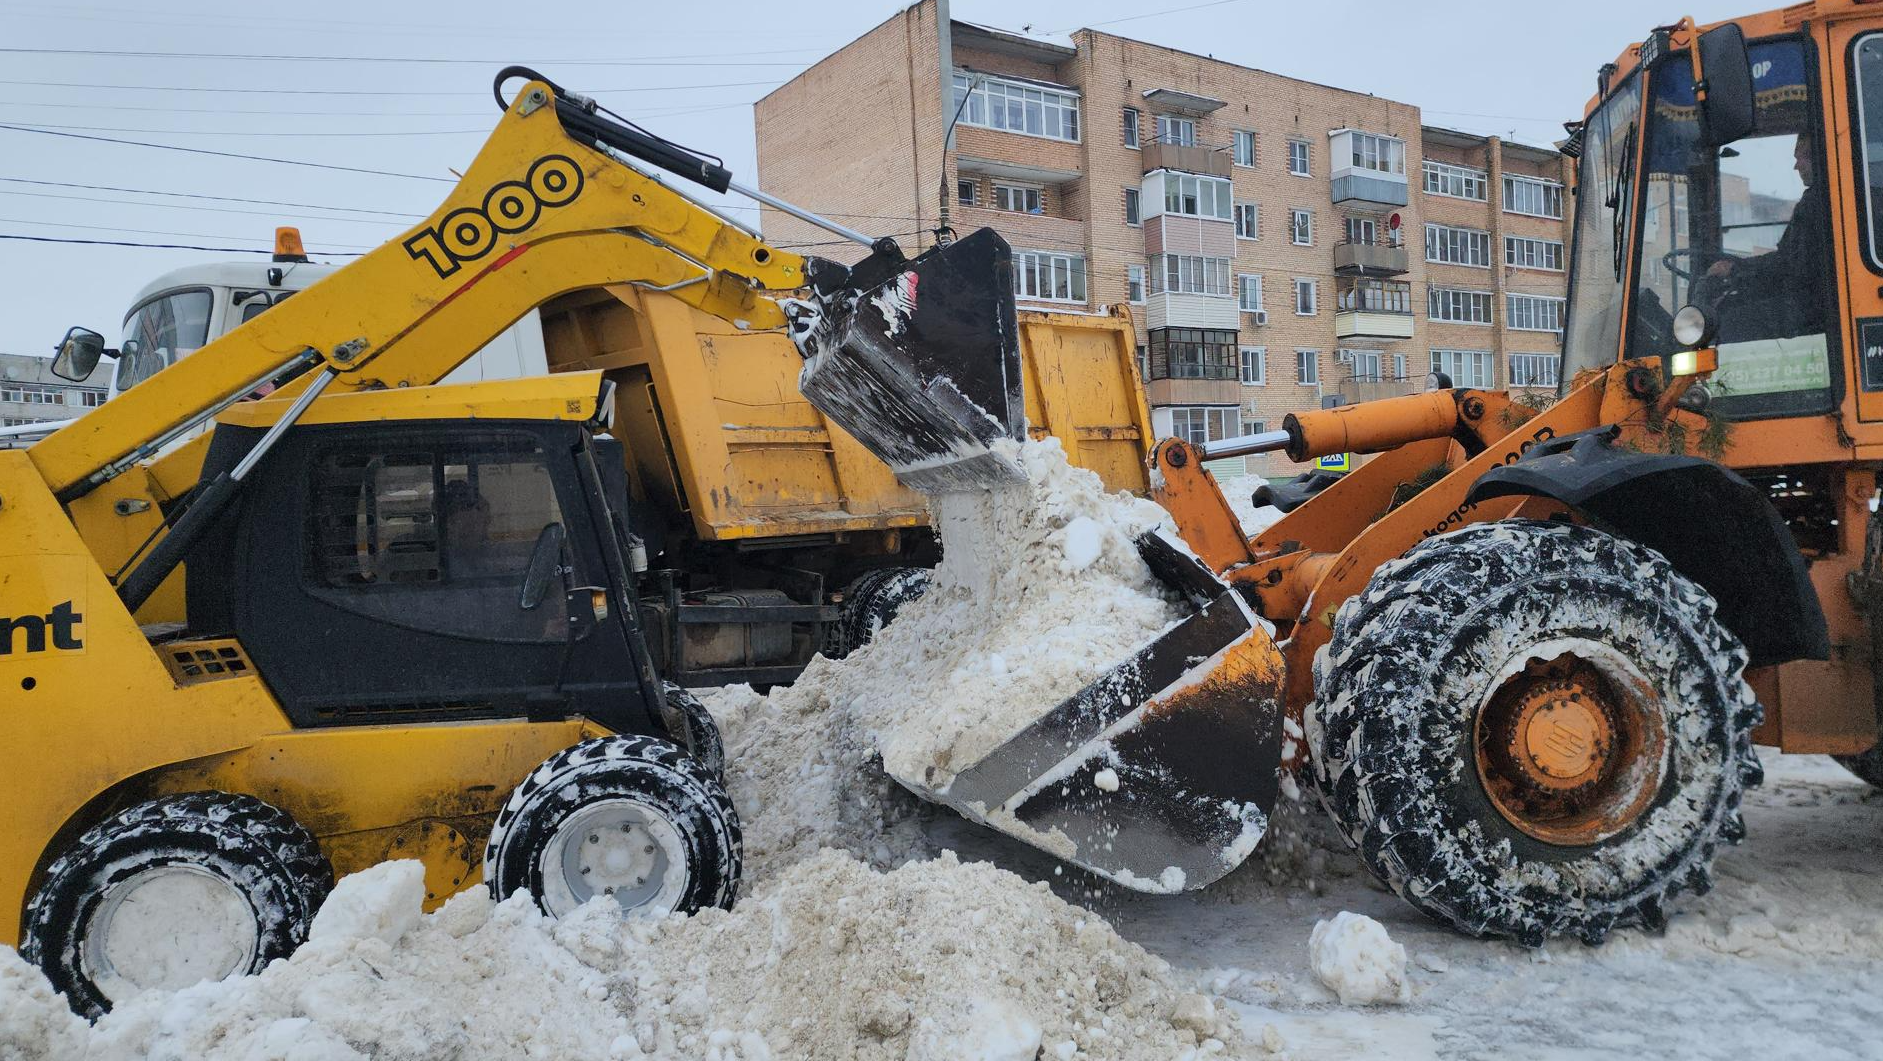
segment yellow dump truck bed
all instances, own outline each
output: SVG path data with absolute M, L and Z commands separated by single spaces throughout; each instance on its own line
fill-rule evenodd
M 927 511 L 921 496 L 898 485 L 888 468 L 811 406 L 796 388 L 801 361 L 791 342 L 778 332 L 746 332 L 660 293 L 620 287 L 572 294 L 542 308 L 544 340 L 551 371 L 602 369 L 616 384 L 616 431 L 630 450 L 635 494 L 688 514 L 700 539 L 709 541 L 882 530 L 926 525 Z M 1152 441 L 1148 411 L 1135 368 L 1135 332 L 1128 314 L 1063 314 L 1021 310 L 1019 318 L 1027 420 L 1037 438 L 1049 433 L 1062 439 L 1073 463 L 1096 471 L 1111 489 L 1145 492 L 1145 459 Z

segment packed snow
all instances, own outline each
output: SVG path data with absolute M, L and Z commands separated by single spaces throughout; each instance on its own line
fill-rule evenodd
M 1426 920 L 1365 875 L 1308 795 L 1277 807 L 1267 838 L 1243 869 L 1197 893 L 1150 897 L 1115 887 L 908 794 L 886 778 L 879 761 L 898 738 L 913 755 L 947 751 L 963 731 L 900 725 L 933 695 L 908 672 L 869 682 L 821 660 L 794 686 L 764 697 L 742 686 L 705 696 L 728 741 L 727 782 L 747 831 L 746 887 L 737 909 L 623 924 L 602 906 L 551 923 L 523 896 L 497 903 L 475 889 L 422 916 L 423 878 L 410 863 L 389 863 L 340 882 L 302 950 L 258 975 L 132 998 L 92 1027 L 72 1015 L 36 970 L 0 948 L 0 1061 L 119 1061 L 132 1058 L 280 1061 L 699 1058 L 708 1061 L 814 1058 L 1287 1058 L 1296 1060 L 1548 1057 L 1554 1061 L 1608 1057 L 1875 1059 L 1883 1016 L 1883 796 L 1821 757 L 1765 754 L 1769 781 L 1746 797 L 1747 844 L 1721 853 L 1713 893 L 1680 901 L 1665 936 L 1623 930 L 1598 949 L 1563 940 L 1538 951 L 1472 940 Z M 905 610 L 856 661 L 891 658 L 955 685 L 1055 688 L 1028 671 L 1041 662 L 1014 629 L 983 645 L 963 623 L 947 650 L 923 657 L 914 631 L 973 609 L 944 595 Z M 1013 548 L 1137 587 L 1110 519 L 1074 500 L 1048 503 L 1014 526 Z M 952 679 L 964 659 L 983 669 Z

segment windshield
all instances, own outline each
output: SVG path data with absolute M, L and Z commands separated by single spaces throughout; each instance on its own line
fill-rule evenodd
M 206 345 L 213 303 L 212 293 L 206 288 L 172 292 L 143 303 L 126 318 L 122 333 L 121 352 L 116 369 L 115 388 L 121 392 L 149 378 L 181 357 Z
M 1681 56 L 1655 67 L 1652 76 L 1653 105 L 1648 110 L 1638 278 L 1631 315 L 1628 357 L 1665 356 L 1684 348 L 1672 336 L 1672 316 L 1687 304 L 1697 305 L 1716 325 L 1720 366 L 1708 384 L 1716 412 L 1733 417 L 1826 411 L 1832 404 L 1826 323 L 1829 301 L 1830 225 L 1813 125 L 1803 42 L 1786 39 L 1749 48 L 1756 107 L 1753 134 L 1725 146 L 1704 142 L 1689 64 Z
M 1632 77 L 1586 121 L 1576 197 L 1575 252 L 1570 281 L 1569 310 L 1565 340 L 1565 366 L 1558 383 L 1566 392 L 1576 371 L 1612 365 L 1617 355 L 1623 309 L 1622 235 L 1626 230 L 1633 197 L 1622 190 L 1630 179 L 1639 112 L 1639 77 Z

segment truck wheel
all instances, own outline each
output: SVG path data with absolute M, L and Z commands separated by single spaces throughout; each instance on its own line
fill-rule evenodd
M 878 631 L 892 621 L 903 607 L 926 592 L 932 582 L 932 571 L 916 567 L 888 567 L 869 572 L 852 581 L 846 590 L 843 608 L 843 634 L 845 655 L 870 642 Z
M 1853 756 L 1839 756 L 1833 758 L 1851 772 L 1874 787 L 1883 788 L 1883 738 L 1878 743 L 1866 752 Z
M 732 906 L 742 868 L 742 836 L 737 816 L 722 785 L 677 745 L 642 735 L 617 735 L 581 741 L 550 758 L 517 786 L 497 818 L 485 852 L 485 879 L 496 899 L 526 888 L 546 913 L 562 918 L 596 896 L 611 896 L 625 912 L 656 914 Z
M 1315 658 L 1317 698 L 1307 711 L 1308 740 L 1322 800 L 1372 872 L 1420 911 L 1474 936 L 1515 938 L 1529 947 L 1568 933 L 1595 945 L 1616 925 L 1664 926 L 1667 901 L 1682 890 L 1706 892 L 1716 844 L 1742 839 L 1741 795 L 1763 777 L 1749 738 L 1762 713 L 1742 675 L 1748 654 L 1716 620 L 1714 599 L 1648 548 L 1581 526 L 1509 519 L 1430 539 L 1378 570 L 1364 592 L 1341 605 L 1331 639 Z
M 664 694 L 670 705 L 678 709 L 682 717 L 687 747 L 694 759 L 700 763 L 713 778 L 724 781 L 725 752 L 723 739 L 716 722 L 707 709 L 692 692 L 671 682 L 663 682 Z
M 21 949 L 81 1015 L 96 1018 L 118 1001 L 146 989 L 172 990 L 262 970 L 272 959 L 289 956 L 306 937 L 311 920 L 333 885 L 332 871 L 313 838 L 287 814 L 251 796 L 206 791 L 157 799 L 129 807 L 86 831 L 71 848 L 53 862 L 27 908 Z

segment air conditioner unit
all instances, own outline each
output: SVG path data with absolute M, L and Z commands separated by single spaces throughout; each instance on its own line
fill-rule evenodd
M 1264 309 L 1259 309 L 1254 311 L 1255 324 L 1258 326 L 1264 326 L 1268 324 L 1268 312 Z

